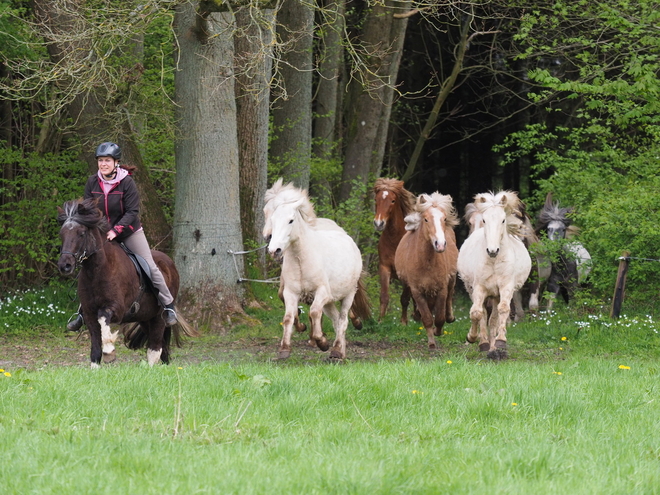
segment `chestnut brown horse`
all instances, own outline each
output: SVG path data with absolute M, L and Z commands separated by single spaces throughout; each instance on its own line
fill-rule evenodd
M 459 221 L 450 196 L 437 193 L 431 195 L 423 194 L 419 196 L 413 213 L 406 217 L 406 233 L 399 243 L 395 255 L 395 262 L 400 280 L 409 287 L 427 333 L 429 349 L 437 349 L 435 335 L 441 335 L 445 322 L 454 322 L 453 307 L 453 297 L 457 276 L 457 266 L 458 252 L 454 230 Z
M 381 321 L 386 314 L 389 302 L 389 287 L 392 280 L 399 278 L 395 266 L 395 254 L 398 246 L 406 231 L 404 218 L 415 209 L 416 196 L 404 188 L 404 182 L 396 179 L 388 178 L 380 178 L 375 181 L 374 187 L 375 199 L 375 208 L 374 225 L 376 230 L 382 232 L 378 242 L 380 293 L 380 308 L 379 317 Z M 404 325 L 408 323 L 407 310 L 411 295 L 409 287 L 404 284 L 400 300 L 402 308 L 401 321 Z
M 159 360 L 168 364 L 170 357 L 169 343 L 173 335 L 177 345 L 180 341 L 181 331 L 186 335 L 193 336 L 197 334 L 185 321 L 182 316 L 178 314 L 178 324 L 168 328 L 162 316 L 163 309 L 152 292 L 141 286 L 140 277 L 134 264 L 118 242 L 108 241 L 105 236 L 110 227 L 94 199 L 67 201 L 62 208 L 58 207 L 62 250 L 57 264 L 61 275 L 71 276 L 79 266 L 78 295 L 81 304 L 83 317 L 90 334 L 91 346 L 91 368 L 99 367 L 103 356 L 104 363 L 114 361 L 115 357 L 114 343 L 119 332 L 111 332 L 110 324 L 137 323 L 124 333 L 124 341 L 129 348 L 136 349 L 146 346 L 148 363 L 153 366 Z M 176 298 L 179 288 L 179 275 L 173 261 L 162 252 L 152 251 L 153 256 L 172 294 Z

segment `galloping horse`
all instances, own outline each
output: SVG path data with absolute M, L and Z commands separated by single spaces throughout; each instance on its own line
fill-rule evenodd
M 547 286 L 546 291 L 551 295 L 547 300 L 546 310 L 551 310 L 557 295 L 561 293 L 567 305 L 580 284 L 584 281 L 591 270 L 591 256 L 581 243 L 573 238 L 577 235 L 578 229 L 572 223 L 570 216 L 574 209 L 560 207 L 558 202 L 552 202 L 552 193 L 548 193 L 544 206 L 540 211 L 537 226 L 537 233 L 546 233 L 548 241 L 546 245 L 550 251 L 551 269 L 547 279 Z
M 479 335 L 479 351 L 488 351 L 488 358 L 499 359 L 506 357 L 506 325 L 509 317 L 511 301 L 514 293 L 527 279 L 531 270 L 531 258 L 520 237 L 520 222 L 517 217 L 520 213 L 520 201 L 516 193 L 508 191 L 501 191 L 496 194 L 490 193 L 476 194 L 474 203 L 478 211 L 482 216 L 483 228 L 476 229 L 465 241 L 460 249 L 458 259 L 458 272 L 470 295 L 472 302 L 470 313 L 471 325 L 466 342 L 473 343 Z M 492 297 L 496 303 L 489 319 L 486 301 Z
M 271 216 L 278 204 L 296 201 L 300 195 L 299 190 L 291 183 L 283 184 L 283 179 L 279 178 L 265 194 L 264 216 L 265 223 L 262 233 L 264 237 L 269 243 L 272 235 L 272 227 Z M 337 223 L 330 219 L 317 217 L 313 228 L 320 230 L 331 230 L 344 231 Z M 354 328 L 361 330 L 363 326 L 361 318 L 357 316 L 354 307 L 349 312 L 349 317 Z M 299 313 L 295 318 L 293 325 L 297 332 L 304 332 L 307 326 L 299 321 Z M 283 302 L 283 281 L 281 278 L 278 292 L 278 296 Z M 368 301 L 359 302 L 369 305 Z M 362 296 L 361 292 L 358 296 Z M 356 300 L 353 304 L 357 304 Z
M 398 246 L 406 231 L 405 217 L 414 210 L 416 197 L 404 188 L 404 182 L 396 179 L 380 178 L 374 182 L 375 204 L 375 216 L 373 222 L 376 230 L 382 232 L 378 242 L 380 293 L 380 308 L 379 319 L 383 319 L 386 313 L 389 302 L 389 288 L 391 280 L 399 278 L 395 266 L 395 254 Z M 409 287 L 404 283 L 400 300 L 402 308 L 401 323 L 405 325 L 408 323 L 407 310 L 411 295 Z
M 437 349 L 434 335 L 441 335 L 445 321 L 450 323 L 455 320 L 453 313 L 453 297 L 457 276 L 457 260 L 458 256 L 454 228 L 459 222 L 450 196 L 435 192 L 431 195 L 423 194 L 418 197 L 414 212 L 405 217 L 407 231 L 397 247 L 395 258 L 395 263 L 399 277 L 404 284 L 409 287 L 427 333 L 429 349 Z
M 310 338 L 321 350 L 326 351 L 330 346 L 321 328 L 321 317 L 324 313 L 331 319 L 336 335 L 330 354 L 331 359 L 344 359 L 346 355 L 346 343 L 345 334 L 348 323 L 348 313 L 354 301 L 359 302 L 354 308 L 360 317 L 369 317 L 369 309 L 365 288 L 361 281 L 362 271 L 362 261 L 360 251 L 352 238 L 341 229 L 318 229 L 318 219 L 306 191 L 292 187 L 286 198 L 276 198 L 270 220 L 272 232 L 267 251 L 276 259 L 282 259 L 282 295 L 285 305 L 285 314 L 283 320 L 283 335 L 278 354 L 279 359 L 289 358 L 291 350 L 291 336 L 300 301 L 310 304 L 309 314 L 311 325 Z M 335 305 L 336 300 L 341 302 L 340 311 Z
M 67 201 L 62 208 L 58 207 L 58 221 L 61 225 L 60 234 L 62 249 L 57 265 L 61 275 L 71 276 L 79 265 L 78 294 L 84 319 L 90 333 L 91 347 L 90 359 L 92 368 L 100 366 L 101 358 L 106 362 L 115 361 L 115 344 L 118 332 L 111 332 L 110 324 L 128 323 L 133 322 L 138 323 L 124 333 L 125 345 L 134 350 L 146 345 L 148 364 L 154 366 L 159 360 L 169 364 L 170 354 L 169 344 L 173 333 L 176 345 L 180 343 L 180 329 L 186 336 L 196 336 L 195 332 L 179 314 L 179 324 L 167 328 L 162 315 L 162 308 L 152 292 L 143 290 L 136 267 L 121 246 L 116 242 L 107 241 L 105 236 L 110 227 L 94 199 Z M 172 260 L 162 252 L 152 251 L 153 257 L 163 275 L 172 295 L 176 298 L 179 288 L 179 275 Z

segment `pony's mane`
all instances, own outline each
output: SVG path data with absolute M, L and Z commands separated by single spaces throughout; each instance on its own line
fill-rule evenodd
M 474 196 L 474 205 L 477 212 L 482 213 L 492 207 L 502 207 L 506 214 L 507 233 L 518 236 L 525 236 L 526 234 L 524 227 L 525 207 L 516 192 L 505 190 L 505 191 L 481 193 Z
M 391 178 L 379 178 L 375 181 L 373 190 L 376 195 L 381 192 L 386 191 L 390 191 L 396 194 L 400 198 L 400 202 L 403 214 L 405 216 L 414 211 L 417 198 L 414 194 L 404 188 L 404 181 Z
M 465 206 L 465 210 L 463 218 L 465 222 L 469 225 L 472 217 L 476 214 L 479 213 L 477 207 L 474 203 L 470 203 Z
M 421 214 L 432 207 L 440 209 L 446 214 L 446 223 L 451 226 L 457 226 L 459 222 L 458 216 L 450 195 L 443 195 L 437 192 L 430 194 L 423 194 L 418 197 L 415 206 L 415 210 L 404 218 L 406 225 L 406 230 L 410 231 L 418 229 L 421 223 Z
M 99 208 L 96 200 L 87 198 L 83 200 L 79 199 L 65 202 L 63 206 L 60 210 L 57 219 L 58 223 L 62 225 L 68 222 L 75 222 L 89 228 L 98 228 L 104 233 L 108 231 L 110 227 L 102 212 Z
M 573 222 L 568 215 L 573 212 L 573 208 L 562 208 L 559 206 L 559 202 L 551 202 L 553 203 L 546 202 L 539 214 L 537 229 L 544 229 L 550 222 L 557 221 L 564 223 L 567 227 Z
M 303 218 L 309 223 L 313 225 L 316 223 L 316 215 L 314 207 L 309 198 L 307 191 L 296 187 L 291 182 L 283 186 L 283 179 L 281 178 L 275 182 L 271 188 L 266 191 L 264 198 L 266 204 L 270 204 L 271 210 L 274 211 L 279 205 L 295 203 L 300 201 L 301 205 L 297 208 Z

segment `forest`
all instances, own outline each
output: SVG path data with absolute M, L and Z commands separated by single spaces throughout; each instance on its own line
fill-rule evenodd
M 550 191 L 563 206 L 573 207 L 573 221 L 594 261 L 587 297 L 604 302 L 612 296 L 619 256 L 626 251 L 632 259 L 627 288 L 630 297 L 657 301 L 660 249 L 658 194 L 660 187 L 660 5 L 656 1 L 516 0 L 374 0 L 240 0 L 0 0 L 0 293 L 47 283 L 58 275 L 55 263 L 59 250 L 57 206 L 82 195 L 86 177 L 96 171 L 94 148 L 106 140 L 120 144 L 123 162 L 138 166 L 135 176 L 142 202 L 142 220 L 151 245 L 170 254 L 180 270 L 184 299 L 206 294 L 218 311 L 240 306 L 244 294 L 235 270 L 260 278 L 275 270 L 258 250 L 244 259 L 227 253 L 262 247 L 264 191 L 280 177 L 308 190 L 319 215 L 334 219 L 355 239 L 372 274 L 378 233 L 373 230 L 373 183 L 378 176 L 402 179 L 411 192 L 450 194 L 460 215 L 476 193 L 506 189 L 518 192 L 533 219 Z M 468 227 L 456 230 L 460 245 Z

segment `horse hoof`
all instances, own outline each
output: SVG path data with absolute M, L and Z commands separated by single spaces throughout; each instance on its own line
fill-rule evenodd
M 496 349 L 505 350 L 507 349 L 507 342 L 503 340 L 497 340 L 496 339 L 495 344 Z
M 325 335 L 319 339 L 316 339 L 316 344 L 318 348 L 322 351 L 327 351 L 330 347 L 330 345 Z
M 307 329 L 306 325 L 301 323 L 297 326 L 295 326 L 295 328 L 296 332 L 301 333 L 305 332 Z
M 291 351 L 287 349 L 282 349 L 284 350 L 279 350 L 277 358 L 280 360 L 284 360 L 289 358 L 291 353 Z
M 330 352 L 329 359 L 330 361 L 339 362 L 337 361 L 341 361 L 345 358 L 344 357 L 341 352 L 336 349 L 334 349 Z
M 428 347 L 430 351 L 436 351 L 438 348 L 436 344 L 434 343 L 429 343 Z
M 482 343 L 480 344 L 479 345 L 479 350 L 480 352 L 484 352 L 489 351 L 490 347 L 491 346 L 487 343 Z
M 112 363 L 116 361 L 116 351 L 113 350 L 111 353 L 104 353 L 102 356 L 103 363 L 107 364 Z
M 455 321 L 455 317 L 453 315 L 451 316 L 446 319 L 446 323 L 453 323 Z
M 357 330 L 362 330 L 363 326 L 362 322 L 361 320 L 356 318 L 356 319 L 352 321 L 353 327 Z

